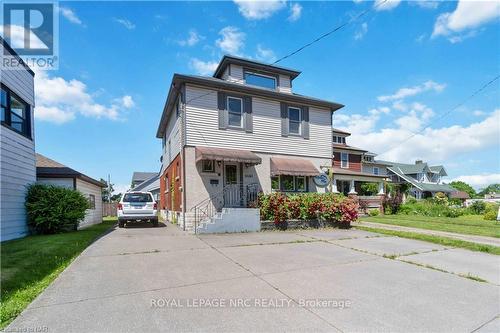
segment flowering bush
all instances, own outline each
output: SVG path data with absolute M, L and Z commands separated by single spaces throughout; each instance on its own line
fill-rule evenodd
M 318 193 L 290 194 L 278 193 L 267 194 L 259 193 L 258 203 L 262 220 L 272 220 L 279 228 L 286 229 L 288 220 L 294 219 L 307 220 L 321 220 L 333 225 L 344 227 L 349 227 L 351 222 L 357 220 L 358 203 L 354 200 L 330 193 L 326 193 L 322 194 Z

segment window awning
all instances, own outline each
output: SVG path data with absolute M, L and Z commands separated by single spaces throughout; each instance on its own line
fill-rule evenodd
M 232 162 L 237 162 L 253 164 L 261 164 L 262 160 L 259 156 L 252 152 L 247 150 L 231 149 L 220 148 L 204 147 L 195 147 L 196 162 L 203 160 L 214 160 Z
M 320 171 L 315 167 L 311 161 L 304 159 L 292 159 L 272 157 L 271 160 L 271 176 L 285 175 L 306 176 L 316 176 L 320 174 Z

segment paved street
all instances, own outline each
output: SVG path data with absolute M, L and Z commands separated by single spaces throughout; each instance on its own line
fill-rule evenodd
M 500 332 L 500 264 L 498 256 L 445 247 L 424 242 L 380 235 L 358 230 L 323 230 L 251 233 L 195 236 L 183 233 L 173 225 L 161 228 L 139 227 L 113 230 L 93 244 L 44 292 L 10 325 L 8 329 L 33 329 L 46 327 L 49 332 L 212 331 L 288 332 L 293 331 L 369 331 Z

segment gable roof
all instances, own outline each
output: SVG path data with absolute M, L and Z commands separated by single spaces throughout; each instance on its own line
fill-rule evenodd
M 239 57 L 228 55 L 224 55 L 217 67 L 213 75 L 214 78 L 220 78 L 222 75 L 225 68 L 230 64 L 235 64 L 243 66 L 247 66 L 253 68 L 265 71 L 284 74 L 290 76 L 292 80 L 298 76 L 301 72 L 297 70 L 292 69 L 280 66 L 272 65 L 257 61 Z
M 43 155 L 36 153 L 36 169 L 37 177 L 44 178 L 77 178 L 89 183 L 91 183 L 100 187 L 104 187 L 107 186 L 103 183 L 62 164 Z
M 155 174 L 154 176 L 150 178 L 135 186 L 133 190 L 136 191 L 144 191 L 148 192 L 152 191 L 157 190 L 160 188 L 160 176 L 159 174 Z
M 257 96 L 265 97 L 291 103 L 310 105 L 328 109 L 331 111 L 335 111 L 343 107 L 344 105 L 337 103 L 312 97 L 302 95 L 294 93 L 281 92 L 260 87 L 254 86 L 228 81 L 213 77 L 209 77 L 189 75 L 184 75 L 175 73 L 173 77 L 171 86 L 169 92 L 158 127 L 156 137 L 162 139 L 169 113 L 173 108 L 178 96 L 181 85 L 187 83 L 203 86 L 210 89 L 232 91 Z
M 153 172 L 134 172 L 132 178 L 132 182 L 143 182 L 157 175 L 157 173 Z

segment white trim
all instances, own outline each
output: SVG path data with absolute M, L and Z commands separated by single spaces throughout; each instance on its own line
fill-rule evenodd
M 340 167 L 344 169 L 350 168 L 349 167 L 349 153 L 345 152 L 341 152 L 340 161 Z M 342 159 L 343 154 L 347 155 L 346 166 L 343 166 L 343 157 Z
M 301 116 L 302 111 L 301 108 L 292 106 L 289 106 L 287 110 L 288 114 L 288 129 L 289 127 L 288 134 L 290 135 L 301 136 L 302 134 L 302 114 Z M 299 125 L 299 131 L 298 133 L 294 133 L 290 132 L 290 123 L 292 120 L 291 121 L 290 114 L 290 110 L 293 109 L 298 111 L 299 119 L 298 121 Z M 293 121 L 294 123 L 295 121 L 295 120 Z
M 243 99 L 239 97 L 236 97 L 228 95 L 226 98 L 228 116 L 227 123 L 229 128 L 236 128 L 240 129 L 243 128 Z M 231 113 L 236 114 L 236 112 L 231 112 L 229 108 L 229 99 L 239 100 L 240 102 L 241 107 L 240 110 L 240 124 L 239 126 L 231 125 L 229 123 L 229 114 Z

